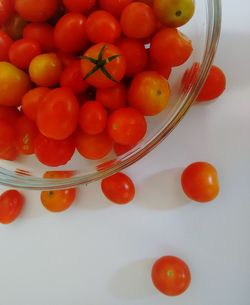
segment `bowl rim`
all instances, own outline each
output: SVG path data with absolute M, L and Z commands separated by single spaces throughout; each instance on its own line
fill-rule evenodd
M 197 97 L 205 81 L 214 59 L 219 41 L 221 30 L 221 0 L 207 0 L 207 11 L 209 15 L 207 30 L 206 48 L 201 63 L 199 72 L 197 75 L 197 80 L 185 97 L 182 105 L 179 110 L 174 113 L 169 123 L 146 144 L 142 149 L 138 149 L 130 155 L 129 155 L 122 160 L 119 159 L 112 164 L 112 161 L 108 162 L 111 167 L 107 166 L 94 173 L 82 176 L 74 176 L 69 178 L 59 179 L 46 179 L 24 175 L 19 175 L 6 169 L 0 167 L 0 184 L 5 186 L 18 188 L 38 190 L 69 188 L 99 180 L 116 173 L 126 168 L 142 158 L 146 155 L 164 140 L 169 133 L 176 127 L 192 105 Z

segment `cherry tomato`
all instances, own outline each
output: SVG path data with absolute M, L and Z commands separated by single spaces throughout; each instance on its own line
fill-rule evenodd
M 126 175 L 122 173 L 117 173 L 115 174 L 102 180 L 101 185 L 102 191 L 105 196 L 111 201 L 114 203 L 119 204 L 126 204 L 132 201 L 135 195 L 135 187 L 133 181 Z
M 0 31 L 0 61 L 8 61 L 8 56 L 9 50 L 12 44 L 13 44 L 13 40 L 4 32 L 1 29 Z
M 11 16 L 14 12 L 14 0 L 0 0 L 0 25 L 1 25 L 8 21 Z
M 133 2 L 125 7 L 122 12 L 120 21 L 122 30 L 125 35 L 131 38 L 141 39 L 149 37 L 153 34 L 156 28 L 156 18 L 152 8 L 146 4 L 141 2 Z
M 61 51 L 57 51 L 56 54 L 59 59 L 63 65 L 65 67 L 66 67 L 72 63 L 76 61 L 76 59 L 73 55 L 65 53 Z
M 18 154 L 15 143 L 17 134 L 16 133 L 15 124 L 14 126 L 13 122 L 9 122 L 4 119 L 3 119 L 1 120 L 0 121 L 0 158 L 5 160 L 14 161 L 17 157 Z
M 42 134 L 47 137 L 57 140 L 62 140 L 67 138 L 75 131 L 78 122 L 79 108 L 78 102 L 76 98 L 70 90 L 66 88 L 56 88 L 47 93 L 38 106 L 37 118 L 36 122 L 39 129 Z
M 147 127 L 146 121 L 144 117 L 140 112 L 133 108 L 121 108 L 113 112 L 112 112 L 108 120 L 108 131 L 111 138 L 116 142 L 123 145 L 128 145 L 132 146 L 136 144 L 143 138 L 146 133 Z
M 23 36 L 23 32 L 24 28 L 27 24 L 27 22 L 19 15 L 15 13 L 10 18 L 3 26 L 3 30 L 14 40 L 17 40 L 22 38 Z
M 75 60 L 66 67 L 61 75 L 60 82 L 61 86 L 64 87 L 71 89 L 74 94 L 77 94 L 81 93 L 86 90 L 88 86 L 89 86 L 87 82 L 83 79 L 81 71 L 81 64 L 80 60 Z
M 164 28 L 155 34 L 151 42 L 150 53 L 152 60 L 160 64 L 163 64 L 169 66 L 178 66 L 184 64 L 190 56 L 193 50 L 191 41 L 188 39 L 176 29 L 172 28 Z
M 89 40 L 94 43 L 106 42 L 107 43 L 113 43 L 120 37 L 121 33 L 121 28 L 119 23 L 115 17 L 106 11 L 98 10 L 89 15 L 86 22 L 86 30 Z
M 210 70 L 206 80 L 197 98 L 197 101 L 203 102 L 204 101 L 208 101 L 216 98 L 220 96 L 224 91 L 226 87 L 226 79 L 225 75 L 222 70 L 218 67 L 216 66 L 212 66 Z
M 21 115 L 20 111 L 15 107 L 9 106 L 0 105 L 0 120 L 4 120 L 10 123 L 15 125 L 16 123 L 16 121 Z
M 165 25 L 169 27 L 179 27 L 187 23 L 192 17 L 194 13 L 195 9 L 195 7 L 194 0 L 154 0 L 153 5 L 154 3 L 154 11 L 159 20 Z
M 81 110 L 80 108 L 79 124 L 83 132 L 90 135 L 94 135 L 102 133 L 105 130 L 107 122 L 107 112 L 104 107 L 100 102 L 96 101 L 88 101 L 82 105 Z
M 40 1 L 34 0 L 15 0 L 15 9 L 24 20 L 34 22 L 42 22 L 46 21 L 55 14 L 56 11 L 58 7 L 58 1 L 56 0 L 38 0 Z
M 126 60 L 127 66 L 125 75 L 129 77 L 133 76 L 143 71 L 147 65 L 148 59 L 147 53 L 143 43 L 142 42 L 135 39 L 127 38 L 123 38 L 117 43 L 117 47 L 120 49 Z
M 46 171 L 43 176 L 43 178 L 52 179 L 61 179 L 68 178 L 72 177 L 73 173 L 73 171 Z
M 120 1 L 114 0 L 100 0 L 100 5 L 102 9 L 110 13 L 116 17 L 117 18 L 119 18 L 122 12 L 126 6 L 132 2 L 134 1 L 132 0 L 118 0 Z
M 87 45 L 88 39 L 87 41 L 86 28 L 86 17 L 78 13 L 69 13 L 60 18 L 56 25 L 54 29 L 54 35 L 55 43 L 58 49 L 66 53 L 74 53 L 79 52 L 84 50 Z
M 63 3 L 66 8 L 70 11 L 78 13 L 84 13 L 86 12 L 95 6 L 96 0 L 63 0 Z
M 112 150 L 112 141 L 106 131 L 102 133 L 95 135 L 90 135 L 86 134 L 81 131 L 78 131 L 76 137 L 76 147 L 78 151 L 81 155 L 87 159 L 94 160 L 102 159 L 104 157 Z
M 56 48 L 54 38 L 54 31 L 52 26 L 46 23 L 31 23 L 27 25 L 26 25 L 23 31 L 23 36 L 24 38 L 34 40 L 39 43 L 40 46 L 43 52 L 47 53 L 48 52 L 52 52 L 56 50 Z
M 190 284 L 191 280 L 191 276 L 190 271 L 187 265 L 184 261 L 177 257 L 173 256 L 163 256 L 155 262 L 153 266 L 151 275 L 153 283 L 160 292 L 169 296 L 176 296 L 181 294 L 186 291 Z
M 22 96 L 30 89 L 31 84 L 29 78 L 26 73 L 21 70 L 17 68 L 13 65 L 7 62 L 0 62 L 0 105 L 13 106 L 18 106 L 20 105 Z
M 36 137 L 35 144 L 35 152 L 36 156 L 40 162 L 48 166 L 52 166 L 54 167 L 64 165 L 69 161 L 70 161 L 74 153 L 75 149 L 75 138 L 72 136 L 64 140 L 55 140 L 47 138 L 41 134 L 40 134 Z
M 206 162 L 196 162 L 189 165 L 182 173 L 181 182 L 183 190 L 188 197 L 195 201 L 200 202 L 208 202 L 214 200 L 217 196 L 219 192 L 219 185 L 217 172 L 213 165 Z
M 114 143 L 114 147 L 113 147 L 116 154 L 118 156 L 122 155 L 126 153 L 132 149 L 132 146 L 119 144 L 120 143 Z
M 121 80 L 124 76 L 126 71 L 126 62 L 124 57 L 121 52 L 115 45 L 109 44 L 99 43 L 91 47 L 84 53 L 83 58 L 81 62 L 82 72 L 84 79 L 90 84 L 98 88 L 106 88 L 111 87 Z
M 41 54 L 41 50 L 40 46 L 36 41 L 25 39 L 21 39 L 16 41 L 11 45 L 11 46 L 9 50 L 9 58 L 10 62 L 14 64 L 16 66 L 21 69 L 27 69 L 32 59 L 40 54 Z
M 157 114 L 164 110 L 167 107 L 170 95 L 170 88 L 167 80 L 162 77 L 158 72 L 150 71 L 145 71 L 135 76 L 132 82 L 128 91 L 128 100 L 130 105 L 141 112 L 144 116 L 152 116 Z
M 124 84 L 122 83 L 117 83 L 117 84 L 111 87 L 107 88 L 101 88 L 97 89 L 96 94 L 96 100 L 102 103 L 104 107 L 111 111 L 121 108 L 126 106 L 127 98 L 127 90 Z
M 29 90 L 22 98 L 22 110 L 26 116 L 32 120 L 36 120 L 37 117 L 38 107 L 39 104 L 45 96 L 45 95 L 51 90 L 45 87 L 36 87 L 36 88 Z
M 0 195 L 0 223 L 5 224 L 9 224 L 16 220 L 16 219 L 20 214 L 24 205 L 24 198 L 21 193 L 16 190 L 9 190 L 7 191 L 6 191 Z
M 76 196 L 76 189 L 66 189 L 64 190 L 60 190 L 42 191 L 41 194 L 41 201 L 44 207 L 51 212 L 61 212 L 67 210 L 72 205 L 75 200 Z
M 169 79 L 169 77 L 171 73 L 172 70 L 170 66 L 168 65 L 160 64 L 152 60 L 151 59 L 148 65 L 148 70 L 151 70 L 157 72 L 162 75 L 165 79 Z
M 18 151 L 21 154 L 29 155 L 34 153 L 34 144 L 36 137 L 38 134 L 38 130 L 36 125 L 34 121 L 30 120 L 29 118 L 24 115 L 22 117 L 17 120 L 16 124 L 17 134 L 17 138 L 16 143 Z
M 30 63 L 29 68 L 29 74 L 31 79 L 36 85 L 44 87 L 51 87 L 56 85 L 59 83 L 61 75 L 63 71 L 62 63 L 61 63 L 59 59 L 55 53 L 45 53 L 34 57 Z

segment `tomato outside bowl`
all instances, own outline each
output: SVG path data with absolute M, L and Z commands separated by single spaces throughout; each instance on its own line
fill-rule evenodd
M 147 117 L 148 129 L 146 136 L 134 147 L 128 151 L 117 157 L 115 153 L 111 153 L 102 160 L 94 161 L 85 160 L 77 152 L 67 165 L 54 168 L 43 165 L 34 156 L 23 156 L 14 161 L 10 161 L 0 160 L 0 184 L 11 187 L 39 190 L 52 189 L 61 189 L 73 187 L 99 180 L 122 170 L 131 165 L 145 156 L 170 134 L 178 124 L 195 101 L 203 85 L 214 59 L 220 35 L 221 25 L 221 4 L 220 0 L 201 0 L 196 2 L 195 14 L 187 24 L 179 28 L 181 32 L 188 36 L 192 41 L 193 47 L 193 51 L 192 55 L 184 65 L 174 68 L 170 76 L 169 81 L 171 88 L 171 96 L 168 107 L 158 115 L 153 117 Z M 189 69 L 197 62 L 200 63 L 200 68 L 195 75 L 191 75 L 190 84 L 187 89 L 182 83 L 183 75 Z M 43 176 L 46 171 L 69 171 L 71 174 L 61 179 L 44 179 Z

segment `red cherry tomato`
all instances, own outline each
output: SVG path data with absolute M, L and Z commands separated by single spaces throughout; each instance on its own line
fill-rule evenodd
M 70 11 L 78 13 L 84 13 L 86 12 L 95 6 L 96 0 L 63 0 L 63 3 L 66 8 Z
M 132 0 L 118 0 L 120 1 L 114 0 L 100 0 L 100 5 L 102 9 L 110 13 L 116 17 L 119 18 L 122 12 L 126 6 L 132 2 L 134 1 Z
M 40 1 L 34 0 L 15 0 L 15 9 L 24 20 L 34 22 L 42 22 L 46 21 L 51 17 L 53 16 L 56 11 L 58 7 L 58 1 L 56 0 L 44 0 Z
M 122 38 L 117 44 L 118 48 L 120 49 L 126 60 L 127 65 L 126 72 L 126 76 L 130 77 L 135 75 L 143 71 L 147 65 L 148 59 L 147 53 L 143 43 L 140 41 L 135 39 L 127 38 Z
M 7 22 L 3 25 L 3 29 L 13 40 L 17 40 L 22 38 L 23 36 L 23 32 L 24 28 L 27 24 L 27 22 L 19 15 L 15 13 L 14 13 Z
M 66 67 L 61 75 L 60 82 L 61 86 L 64 87 L 71 89 L 74 94 L 79 94 L 86 90 L 88 86 L 89 86 L 87 82 L 83 79 L 81 71 L 81 64 L 80 60 L 75 60 Z
M 51 90 L 45 87 L 37 87 L 33 89 L 32 89 L 25 94 L 22 99 L 22 110 L 25 114 L 26 116 L 32 120 L 36 120 L 37 117 L 38 107 L 39 104 L 45 96 L 45 95 Z
M 72 63 L 76 61 L 76 59 L 73 55 L 65 53 L 61 51 L 57 51 L 56 54 L 59 59 L 63 65 L 65 67 L 66 67 Z
M 9 50 L 12 44 L 13 44 L 13 40 L 4 32 L 1 29 L 0 31 L 0 61 L 8 61 L 8 56 Z
M 139 111 L 146 116 L 152 116 L 157 114 L 164 110 L 167 107 L 170 95 L 170 88 L 167 80 L 162 77 L 159 73 L 152 71 L 144 71 L 134 77 L 130 86 L 128 93 L 128 100 L 130 105 Z
M 43 99 L 38 106 L 37 120 L 37 125 L 41 133 L 47 137 L 57 140 L 61 140 L 65 139 L 71 135 L 75 131 L 78 122 L 79 108 L 78 102 L 76 98 L 70 90 L 66 88 L 57 88 L 50 91 Z
M 133 2 L 125 7 L 122 12 L 120 21 L 122 30 L 124 34 L 128 37 L 137 39 L 141 39 L 149 37 L 153 34 L 156 28 L 157 21 L 153 9 L 145 3 L 137 2 Z
M 119 23 L 115 17 L 106 11 L 98 10 L 89 15 L 86 22 L 86 30 L 89 40 L 94 43 L 98 43 L 102 42 L 113 43 L 120 37 L 121 33 L 121 28 Z
M 168 80 L 172 70 L 170 66 L 162 64 L 160 64 L 152 60 L 149 62 L 148 69 L 149 70 L 151 70 L 157 72 L 163 76 L 164 78 Z
M 0 120 L 4 120 L 11 124 L 15 125 L 16 124 L 16 120 L 21 116 L 21 112 L 15 107 L 9 106 L 0 105 Z
M 55 53 L 44 53 L 34 57 L 30 63 L 29 68 L 29 74 L 31 79 L 36 85 L 44 87 L 51 87 L 56 85 L 59 83 L 60 79 L 63 69 L 62 64 L 59 59 Z
M 112 146 L 113 142 L 105 130 L 103 133 L 102 133 L 95 135 L 90 135 L 86 134 L 81 131 L 78 131 L 76 137 L 76 147 L 78 151 L 81 155 L 87 159 L 94 160 L 102 159 L 104 157 L 112 150 Z
M 87 134 L 94 135 L 102 133 L 105 130 L 107 122 L 107 112 L 104 107 L 100 102 L 96 101 L 88 101 L 82 105 L 81 110 L 80 108 L 79 124 L 83 132 Z
M 150 49 L 150 53 L 152 60 L 160 64 L 163 64 L 169 66 L 178 66 L 184 64 L 190 56 L 193 50 L 191 41 L 180 32 L 176 29 L 172 28 L 164 28 L 155 34 L 151 42 Z
M 30 120 L 29 118 L 24 115 L 22 117 L 18 119 L 16 124 L 17 134 L 17 138 L 16 143 L 18 151 L 21 154 L 29 155 L 34 153 L 34 144 L 36 137 L 38 134 L 38 130 L 36 125 L 34 121 Z
M 217 196 L 219 192 L 219 185 L 217 172 L 213 165 L 206 162 L 196 162 L 189 165 L 182 173 L 181 182 L 183 190 L 188 197 L 195 201 L 200 202 L 208 202 L 214 200 Z
M 0 25 L 2 25 L 9 20 L 9 19 L 14 12 L 14 0 L 0 0 Z
M 87 45 L 86 26 L 86 17 L 78 13 L 69 13 L 60 18 L 56 25 L 54 29 L 54 35 L 55 43 L 58 49 L 66 53 L 74 53 L 79 52 L 84 50 Z
M 9 60 L 20 69 L 27 69 L 32 59 L 40 54 L 41 54 L 41 50 L 40 45 L 35 41 L 26 39 L 22 39 L 14 42 L 11 46 L 9 50 Z
M 0 159 L 2 159 L 12 161 L 16 160 L 18 154 L 15 143 L 17 135 L 16 132 L 15 126 L 13 122 L 9 122 L 4 119 L 5 120 L 0 120 Z
M 119 49 L 115 46 L 111 44 L 99 43 L 91 47 L 84 53 L 83 58 L 81 62 L 82 72 L 84 79 L 90 84 L 98 88 L 106 88 L 111 87 L 121 80 L 124 76 L 126 71 L 126 62 L 124 57 Z
M 28 23 L 30 24 L 26 25 L 23 31 L 23 37 L 26 39 L 30 39 L 35 41 L 38 42 L 43 52 L 52 52 L 56 50 L 56 48 L 54 38 L 54 31 L 52 26 L 46 23 Z
M 133 181 L 126 175 L 122 173 L 117 173 L 115 174 L 102 180 L 101 185 L 102 191 L 105 196 L 111 201 L 114 203 L 119 204 L 126 204 L 132 201 L 135 195 L 135 187 Z
M 0 199 L 0 223 L 5 224 L 9 224 L 16 220 L 17 217 L 19 216 L 24 205 L 24 198 L 21 193 L 15 190 L 8 190 L 1 194 Z
M 111 138 L 116 142 L 123 145 L 128 145 L 132 146 L 136 144 L 143 138 L 146 133 L 147 127 L 146 121 L 144 117 L 140 112 L 133 108 L 121 108 L 111 113 L 108 122 L 108 131 Z
M 54 167 L 64 165 L 69 161 L 70 161 L 74 153 L 75 149 L 75 138 L 72 136 L 64 140 L 55 140 L 47 138 L 41 134 L 40 134 L 36 137 L 35 144 L 35 152 L 36 156 L 40 162 L 48 166 L 52 166 Z
M 126 106 L 127 100 L 127 90 L 124 84 L 122 83 L 117 83 L 117 84 L 111 87 L 107 88 L 101 88 L 97 89 L 96 94 L 96 100 L 102 103 L 104 107 L 111 111 L 121 108 Z
M 191 280 L 191 276 L 190 271 L 187 265 L 184 261 L 177 257 L 171 256 L 164 256 L 157 260 L 152 267 L 152 271 L 151 275 L 153 283 L 160 292 L 169 296 L 176 296 L 182 294 L 189 287 Z
M 114 143 L 114 150 L 117 156 L 118 156 L 122 155 L 126 153 L 132 149 L 132 146 L 119 144 L 120 143 Z

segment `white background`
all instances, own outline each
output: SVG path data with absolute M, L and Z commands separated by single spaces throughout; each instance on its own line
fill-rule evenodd
M 135 181 L 137 188 L 136 200 L 129 206 L 117 206 L 110 204 L 102 197 L 98 183 L 80 189 L 77 203 L 65 214 L 49 214 L 40 204 L 38 192 L 24 192 L 27 198 L 27 203 L 21 217 L 11 226 L 0 226 L 0 305 L 167 305 L 250 305 L 250 275 L 250 135 L 250 20 L 249 16 L 250 0 L 224 0 L 223 15 L 223 30 L 219 48 L 215 62 L 224 70 L 227 76 L 227 92 L 215 102 L 200 106 L 194 106 L 173 133 L 154 151 L 127 171 Z M 219 197 L 212 203 L 205 205 L 189 202 L 182 193 L 179 184 L 181 170 L 190 162 L 204 160 L 212 163 L 217 167 L 220 178 L 221 191 Z M 179 256 L 187 262 L 192 272 L 192 283 L 188 291 L 181 296 L 173 298 L 163 296 L 154 289 L 150 281 L 150 269 L 154 259 L 167 254 Z

